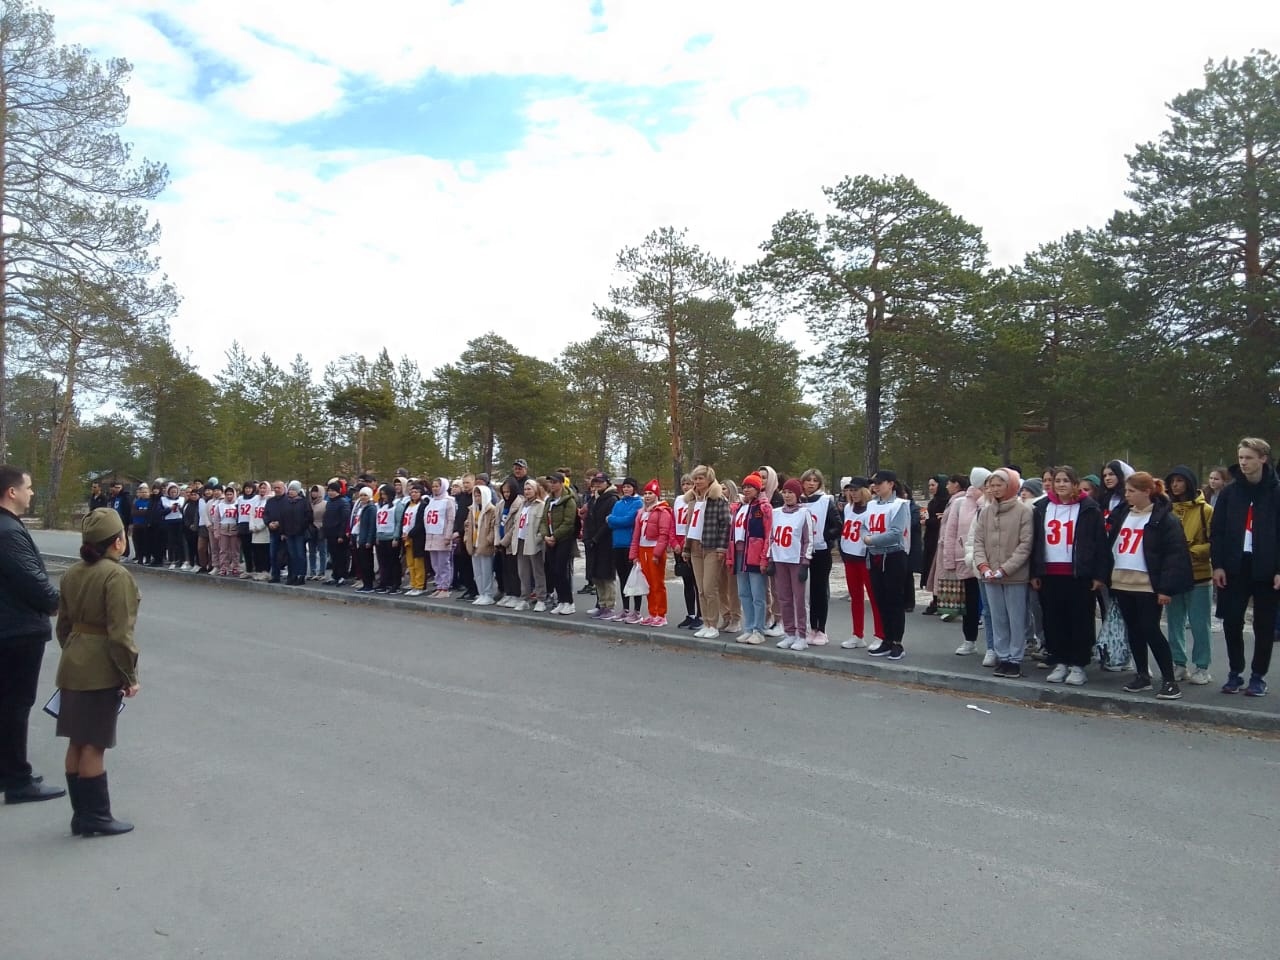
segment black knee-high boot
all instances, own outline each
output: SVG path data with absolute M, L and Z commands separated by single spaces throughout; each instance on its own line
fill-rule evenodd
M 82 805 L 81 822 L 81 831 L 83 836 L 88 837 L 96 834 L 117 835 L 133 831 L 133 824 L 115 820 L 111 811 L 107 772 L 97 777 L 79 779 L 79 791 Z

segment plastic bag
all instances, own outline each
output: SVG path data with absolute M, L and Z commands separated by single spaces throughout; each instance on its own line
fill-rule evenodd
M 1131 660 L 1131 650 L 1124 621 L 1117 603 L 1113 600 L 1108 605 L 1106 616 L 1098 636 L 1097 649 L 1099 662 L 1103 669 L 1116 672 L 1125 670 Z
M 644 577 L 640 564 L 633 565 L 623 589 L 624 596 L 631 597 L 647 596 L 649 592 L 648 580 Z

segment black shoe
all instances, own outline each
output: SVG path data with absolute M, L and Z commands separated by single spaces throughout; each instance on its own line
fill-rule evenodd
M 79 779 L 78 774 L 66 773 L 67 793 L 72 809 L 72 817 L 70 823 L 70 830 L 73 835 L 80 836 L 83 831 L 81 823 L 82 805 L 79 794 Z
M 399 595 L 402 591 L 398 588 L 392 588 L 385 591 L 386 595 Z
M 676 625 L 678 629 L 687 629 L 693 624 L 693 617 L 687 615 L 681 622 Z
M 1136 675 L 1133 680 L 1123 686 L 1123 691 L 1133 693 L 1147 691 L 1152 689 L 1152 684 L 1150 676 Z
M 1018 679 L 1024 676 L 1020 663 L 1011 661 L 1006 661 L 996 668 L 994 675 L 996 676 L 1008 679 Z
M 938 607 L 936 603 L 932 603 L 922 611 L 922 615 L 929 616 L 936 615 L 938 611 Z
M 868 649 L 868 655 L 875 657 L 882 657 L 890 655 L 893 651 L 894 647 L 890 644 L 882 643 L 875 647 Z
M 354 592 L 359 593 L 372 593 L 374 592 L 373 588 L 361 586 L 357 588 Z
M 693 617 L 690 621 L 688 629 L 695 631 L 701 630 L 704 626 L 703 620 L 699 617 Z
M 1159 690 L 1156 695 L 1156 699 L 1165 700 L 1172 700 L 1181 699 L 1182 695 L 1180 688 L 1176 682 L 1170 680 L 1166 680 L 1162 682 Z
M 278 577 L 273 577 L 268 580 L 269 583 L 275 584 L 279 584 L 283 581 Z
M 379 587 L 374 590 L 375 593 L 380 594 L 385 594 L 389 591 L 385 588 Z
M 902 646 L 895 644 L 891 648 L 888 654 L 888 659 L 892 661 L 899 661 L 904 658 L 905 652 Z
M 13 804 L 44 801 L 58 798 L 66 795 L 66 789 L 48 786 L 44 783 L 34 780 L 22 786 L 8 788 L 4 792 L 5 804 Z
M 81 818 L 81 834 L 87 838 L 96 834 L 107 835 L 119 835 L 133 830 L 133 824 L 115 820 L 110 809 L 110 799 L 107 775 L 105 771 L 101 776 L 90 778 L 79 778 L 79 793 L 82 807 Z
M 596 593 L 594 585 L 588 584 L 582 588 L 578 591 L 578 595 L 588 595 Z

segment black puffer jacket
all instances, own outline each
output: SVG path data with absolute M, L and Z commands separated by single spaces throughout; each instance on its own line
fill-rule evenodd
M 1271 580 L 1280 570 L 1280 545 L 1280 487 L 1272 463 L 1263 463 L 1263 472 L 1258 484 L 1248 484 L 1237 465 L 1230 468 L 1234 481 L 1220 492 L 1210 525 L 1211 562 L 1214 569 L 1223 569 L 1229 579 L 1241 570 L 1246 519 L 1251 505 L 1253 509 L 1253 549 L 1251 575 L 1255 582 Z
M 1175 515 L 1167 498 L 1162 496 L 1153 498 L 1152 515 L 1146 526 L 1142 541 L 1143 553 L 1153 591 L 1158 594 L 1172 596 L 1190 591 L 1194 584 L 1190 555 L 1179 519 Z M 1111 513 L 1107 555 L 1109 584 L 1114 557 L 1114 544 L 1130 510 L 1129 504 L 1125 503 Z
M 1086 496 L 1079 501 L 1079 512 L 1073 532 L 1072 575 L 1078 578 L 1103 581 L 1108 577 L 1110 568 L 1110 548 L 1101 508 L 1094 498 Z M 1033 504 L 1033 534 L 1030 566 L 1031 576 L 1035 578 L 1045 577 L 1045 525 L 1049 506 L 1057 501 L 1050 495 Z
M 59 593 L 50 581 L 42 558 L 31 537 L 19 518 L 7 510 L 0 508 L 0 644 L 6 645 L 22 640 L 34 639 L 48 641 L 52 636 L 50 617 L 58 611 Z
M 588 547 L 588 567 L 585 574 L 589 580 L 612 580 L 616 570 L 612 548 L 612 532 L 608 525 L 608 517 L 619 498 L 616 488 L 612 484 L 591 500 L 584 525 L 584 542 Z

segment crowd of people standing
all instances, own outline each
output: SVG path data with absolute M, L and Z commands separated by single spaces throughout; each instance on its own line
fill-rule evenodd
M 534 477 L 523 459 L 497 484 L 486 474 L 422 480 L 403 470 L 384 483 L 368 473 L 305 488 L 299 481 L 139 485 L 132 497 L 119 483 L 95 492 L 93 503 L 121 513 L 138 563 L 298 585 L 310 579 L 371 593 L 421 595 L 565 615 L 577 614 L 572 563 L 583 552 L 592 619 L 652 627 L 667 627 L 667 556 L 683 592 L 687 614 L 677 626 L 709 640 L 726 632 L 748 645 L 770 642 L 794 652 L 828 644 L 831 574 L 838 561 L 850 596 L 851 632 L 839 645 L 896 661 L 904 658 L 907 615 L 915 607 L 915 573 L 933 597 L 923 613 L 961 624 L 960 656 L 979 654 L 997 678 L 1018 679 L 1033 660 L 1052 684 L 1084 685 L 1102 632 L 1122 631 L 1134 676 L 1125 689 L 1176 700 L 1182 683 L 1209 684 L 1214 594 L 1227 641 L 1229 664 L 1223 693 L 1265 694 L 1280 578 L 1280 490 L 1265 441 L 1245 437 L 1232 467 L 1214 468 L 1204 489 L 1185 465 L 1166 471 L 1163 480 L 1117 459 L 1087 476 L 1064 464 L 1025 480 L 1016 464 L 933 476 L 922 505 L 892 470 L 841 478 L 835 490 L 816 467 L 788 479 L 766 464 L 735 483 L 702 464 L 683 477 L 679 493 L 666 500 L 658 483 L 593 473 L 579 493 L 565 469 Z M 1253 604 L 1256 650 L 1245 680 L 1243 626 L 1248 605 Z M 1150 657 L 1160 673 L 1153 684 Z

